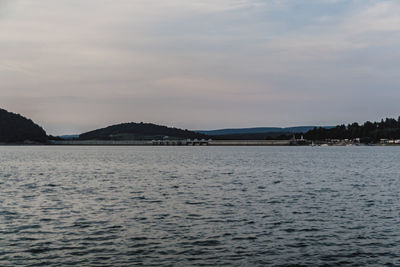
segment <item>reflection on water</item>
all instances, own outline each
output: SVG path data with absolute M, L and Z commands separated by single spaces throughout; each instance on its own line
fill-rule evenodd
M 400 222 L 400 147 L 336 147 L 322 148 L 300 147 L 0 147 L 0 266 L 31 265 L 90 265 L 103 266 L 160 265 L 286 265 L 295 264 L 308 266 L 327 265 L 400 266 Z

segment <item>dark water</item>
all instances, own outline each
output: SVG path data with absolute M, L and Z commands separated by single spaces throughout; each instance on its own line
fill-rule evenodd
M 400 147 L 178 147 L 0 147 L 0 266 L 35 265 L 121 266 L 144 265 L 209 265 L 278 266 L 302 265 L 307 266 L 400 266 Z

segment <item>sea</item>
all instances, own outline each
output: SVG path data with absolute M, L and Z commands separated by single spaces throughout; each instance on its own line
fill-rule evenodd
M 400 147 L 208 147 L 164 146 L 0 146 L 0 266 L 400 266 Z

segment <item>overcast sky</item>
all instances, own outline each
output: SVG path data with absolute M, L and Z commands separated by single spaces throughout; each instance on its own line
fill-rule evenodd
M 51 134 L 78 133 L 120 122 L 150 122 L 190 129 L 208 129 L 232 127 L 265 126 L 327 125 L 400 116 L 400 1 L 352 0 L 102 0 L 0 0 L 0 107 L 30 117 Z

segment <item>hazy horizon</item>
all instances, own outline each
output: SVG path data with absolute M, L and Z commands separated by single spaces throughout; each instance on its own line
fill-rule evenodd
M 182 129 L 186 129 L 190 131 L 212 131 L 225 130 L 248 129 L 267 128 L 280 128 L 284 129 L 289 128 L 295 128 L 300 127 L 298 128 L 305 127 L 319 126 L 324 127 L 330 127 L 334 125 L 296 125 L 294 126 L 286 126 L 282 127 L 278 126 L 264 126 L 244 127 L 237 127 L 223 128 L 203 129 L 194 129 L 180 128 Z M 80 133 L 74 133 L 64 134 L 60 134 L 60 136 L 69 136 L 69 135 L 73 136 L 78 135 L 83 133 L 84 132 Z M 172 127 L 176 127 L 173 125 L 161 125 L 163 126 Z M 107 125 L 103 127 L 100 128 L 104 128 L 108 126 L 113 126 L 111 125 Z M 98 129 L 92 129 L 88 131 L 96 130 Z M 130 123 L 128 122 L 120 122 L 123 123 Z M 150 122 L 144 122 L 147 123 L 152 123 Z M 135 122 L 133 123 L 137 123 L 139 122 Z
M 269 1 L 249 0 L 160 1 L 152 0 L 123 0 L 119 1 L 97 0 L 0 0 L 0 76 L 2 83 L 0 90 L 0 107 L 30 118 L 43 127 L 50 134 L 76 134 L 122 122 L 148 122 L 187 129 L 204 130 L 227 128 L 272 127 L 285 127 L 309 125 L 334 125 L 399 116 L 400 94 L 398 76 L 400 69 L 400 3 L 396 1 L 356 0 L 273 0 Z

